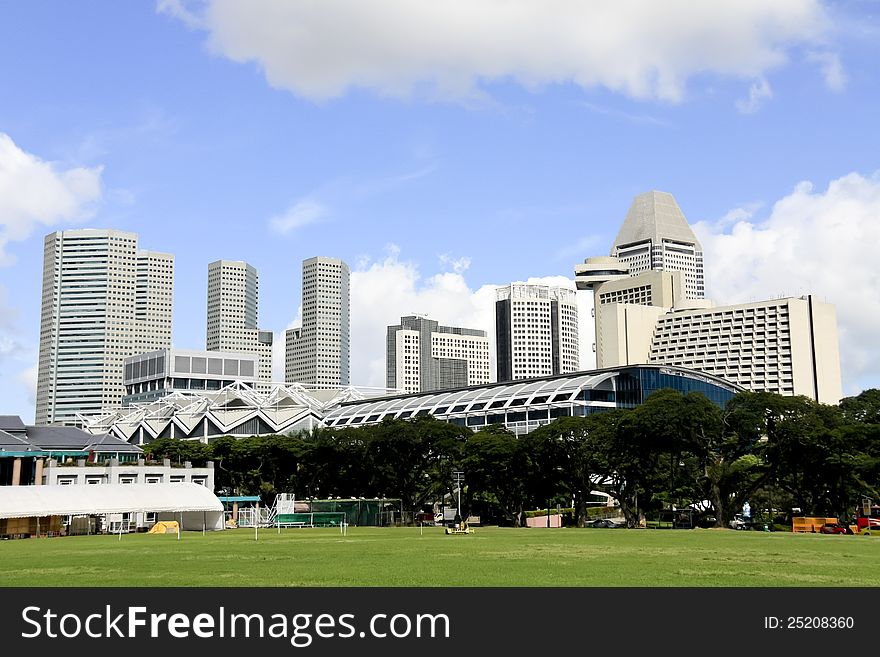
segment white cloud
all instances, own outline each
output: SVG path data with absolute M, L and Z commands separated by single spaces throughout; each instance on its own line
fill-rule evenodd
M 719 227 L 727 227 L 742 221 L 749 221 L 755 214 L 759 210 L 765 205 L 760 201 L 754 201 L 732 209 L 728 212 L 715 223 Z
M 826 86 L 830 90 L 836 92 L 840 92 L 845 89 L 848 79 L 841 63 L 839 55 L 833 52 L 812 52 L 807 55 L 807 60 L 818 64 L 823 74 Z
M 767 80 L 763 78 L 759 78 L 750 85 L 748 98 L 737 100 L 736 105 L 740 112 L 749 114 L 757 112 L 765 101 L 773 97 L 772 90 Z
M 855 394 L 865 387 L 880 387 L 880 346 L 877 341 L 877 328 L 880 324 L 880 277 L 878 273 L 876 245 L 880 243 L 880 176 L 880 172 L 868 177 L 852 173 L 831 182 L 825 191 L 815 192 L 810 182 L 799 183 L 790 194 L 774 203 L 768 216 L 760 221 L 746 217 L 725 226 L 717 222 L 699 222 L 693 227 L 704 247 L 707 295 L 722 303 L 736 303 L 782 296 L 798 296 L 809 293 L 836 306 L 839 327 L 844 394 Z
M 19 148 L 7 134 L 0 132 L 0 265 L 11 264 L 11 258 L 4 250 L 9 241 L 20 241 L 30 236 L 36 226 L 52 226 L 63 221 L 70 221 L 89 217 L 102 195 L 101 182 L 102 168 L 74 168 L 64 169 L 53 163 L 45 161 Z
M 271 85 L 315 100 L 337 97 L 358 86 L 391 96 L 425 95 L 430 97 L 465 100 L 481 96 L 480 85 L 487 81 L 512 80 L 531 90 L 550 84 L 572 83 L 585 88 L 602 87 L 637 98 L 682 99 L 688 78 L 705 73 L 755 80 L 787 61 L 786 50 L 799 44 L 821 47 L 831 21 L 819 0 L 718 0 L 712 3 L 695 0 L 584 2 L 580 0 L 448 0 L 444 2 L 415 2 L 411 0 L 324 0 L 317 2 L 277 0 L 205 0 L 198 12 L 186 9 L 180 0 L 159 0 L 159 10 L 208 31 L 208 45 L 215 52 L 238 62 L 256 62 Z
M 35 403 L 36 393 L 37 368 L 36 363 L 37 357 L 36 350 L 24 343 L 17 337 L 18 333 L 17 322 L 19 314 L 18 310 L 8 305 L 6 289 L 0 285 L 0 380 L 11 383 L 4 392 L 4 399 L 7 406 L 4 410 L 11 414 L 20 414 L 24 417 L 28 416 L 31 411 L 25 412 L 18 411 L 13 405 L 19 401 L 13 390 L 15 383 L 23 385 L 27 392 L 27 401 L 31 406 Z M 15 373 L 22 363 L 35 363 L 23 371 L 19 370 Z
M 18 373 L 16 377 L 17 382 L 25 387 L 27 391 L 27 398 L 30 404 L 36 404 L 37 379 L 38 377 L 37 365 L 34 365 Z
M 451 268 L 454 273 L 458 274 L 462 274 L 469 269 L 471 262 L 471 258 L 466 256 L 455 258 L 448 254 L 441 254 L 438 258 L 441 266 Z
M 399 249 L 390 244 L 383 260 L 365 263 L 351 274 L 351 380 L 354 385 L 385 387 L 385 343 L 387 326 L 396 324 L 402 316 L 414 314 L 426 315 L 442 324 L 486 330 L 494 350 L 494 308 L 496 287 L 509 283 L 487 284 L 475 289 L 469 286 L 461 272 L 442 272 L 423 279 L 416 264 L 399 260 Z M 592 351 L 593 330 L 591 317 L 592 299 L 588 293 L 578 293 L 581 334 L 581 369 L 593 368 L 595 361 Z M 559 277 L 529 278 L 528 283 L 560 285 L 575 289 L 573 280 Z M 492 357 L 492 370 L 494 378 L 494 351 Z
M 191 29 L 203 29 L 206 27 L 204 23 L 197 13 L 188 9 L 183 0 L 157 0 L 157 12 L 166 14 L 180 20 Z
M 275 232 L 284 235 L 309 224 L 316 223 L 322 219 L 328 214 L 328 210 L 323 204 L 311 199 L 304 199 L 291 206 L 283 215 L 275 216 L 269 220 L 269 226 Z

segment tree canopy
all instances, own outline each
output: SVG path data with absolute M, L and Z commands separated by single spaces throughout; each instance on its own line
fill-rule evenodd
M 585 416 L 560 418 L 519 437 L 499 424 L 477 432 L 427 416 L 409 420 L 387 419 L 375 425 L 246 438 L 219 437 L 208 444 L 168 439 L 157 440 L 144 447 L 148 457 L 194 462 L 215 461 L 217 488 L 236 493 L 262 495 L 267 503 L 278 492 L 294 493 L 298 498 L 351 497 L 399 497 L 405 522 L 436 504 L 458 505 L 453 472 L 465 471 L 465 484 L 461 491 L 462 513 L 482 515 L 485 521 L 520 526 L 527 510 L 559 505 L 572 508 L 573 522 L 583 526 L 592 493 L 603 492 L 616 501 L 630 526 L 638 523 L 642 514 L 663 509 L 702 509 L 724 527 L 746 500 L 754 500 L 760 508 L 800 508 L 804 514 L 849 517 L 862 496 L 880 497 L 880 390 L 868 390 L 835 406 L 820 405 L 807 398 L 748 392 L 736 394 L 722 410 L 700 393 L 683 394 L 669 389 L 657 391 L 636 409 L 597 409 Z

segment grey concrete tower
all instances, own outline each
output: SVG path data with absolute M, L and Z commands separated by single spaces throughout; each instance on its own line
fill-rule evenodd
M 613 244 L 610 255 L 629 266 L 629 274 L 634 275 L 650 270 L 683 272 L 685 288 L 684 297 L 690 299 L 704 299 L 703 251 L 700 244 L 673 196 L 667 192 L 651 191 L 635 197 Z
M 350 273 L 348 265 L 340 259 L 325 257 L 312 257 L 302 262 L 302 326 L 286 331 L 285 382 L 322 387 L 349 386 L 350 340 L 350 298 L 349 283 Z
M 258 301 L 259 283 L 257 270 L 248 263 L 241 261 L 219 260 L 208 265 L 206 350 L 259 354 L 260 359 L 258 377 L 261 382 L 257 390 L 268 392 L 272 378 L 273 332 L 258 328 Z

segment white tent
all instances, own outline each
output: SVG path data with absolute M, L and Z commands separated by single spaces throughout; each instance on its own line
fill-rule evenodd
M 203 486 L 191 483 L 170 483 L 166 484 L 115 484 L 35 486 L 0 486 L 0 518 L 95 515 L 148 512 L 156 512 L 159 520 L 182 520 L 181 529 L 224 529 L 223 505 L 213 493 Z

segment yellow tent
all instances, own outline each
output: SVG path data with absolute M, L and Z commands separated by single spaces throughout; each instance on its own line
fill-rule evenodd
M 155 523 L 148 533 L 155 534 L 178 533 L 179 529 L 179 525 L 177 521 L 161 521 Z

